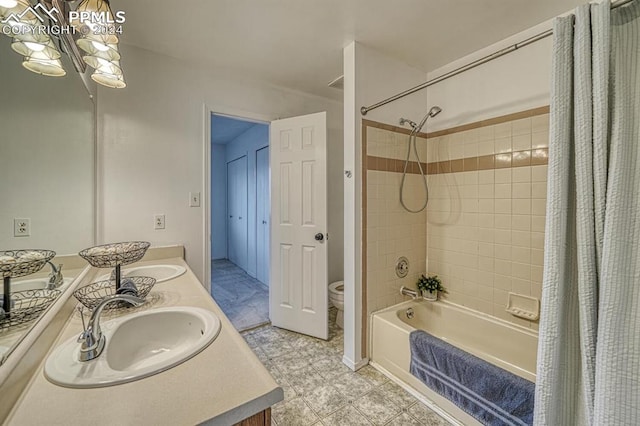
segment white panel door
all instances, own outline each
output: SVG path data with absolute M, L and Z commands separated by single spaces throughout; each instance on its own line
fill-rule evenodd
M 271 210 L 270 312 L 272 325 L 324 339 L 328 339 L 328 300 L 327 243 L 326 239 L 327 227 L 326 124 L 326 112 L 275 121 L 271 123 Z
M 228 228 L 228 259 L 246 271 L 248 254 L 247 251 L 247 201 L 248 192 L 247 169 L 247 157 L 243 156 L 227 164 L 227 170 L 228 174 L 227 178 Z
M 269 148 L 266 147 L 256 151 L 256 193 L 257 221 L 256 240 L 257 262 L 256 275 L 258 280 L 267 285 L 269 284 L 269 239 L 270 205 L 269 164 Z

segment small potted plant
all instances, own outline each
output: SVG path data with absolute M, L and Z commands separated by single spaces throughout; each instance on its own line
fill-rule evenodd
M 445 288 L 442 285 L 440 278 L 439 279 L 437 275 L 426 277 L 423 273 L 418 280 L 417 285 L 418 289 L 421 291 L 422 295 L 425 300 L 433 301 L 437 300 L 439 291 L 443 293 L 447 292 Z

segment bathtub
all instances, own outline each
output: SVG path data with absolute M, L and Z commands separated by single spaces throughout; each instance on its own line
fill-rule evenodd
M 431 403 L 435 404 L 435 410 L 451 420 L 451 417 L 464 425 L 476 425 L 481 424 L 461 409 L 426 386 L 409 372 L 410 362 L 409 334 L 414 330 L 421 329 L 463 350 L 526 379 L 535 382 L 538 333 L 527 328 L 510 323 L 458 305 L 443 301 L 429 302 L 420 300 L 406 302 L 373 313 L 371 319 L 371 344 L 370 359 L 373 366 L 395 378 Z M 408 318 L 407 310 L 413 313 L 412 318 Z

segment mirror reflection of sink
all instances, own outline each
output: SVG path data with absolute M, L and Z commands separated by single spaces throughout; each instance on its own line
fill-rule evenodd
M 11 291 L 14 292 L 32 290 L 39 290 L 46 289 L 48 285 L 49 277 L 42 277 L 40 278 L 24 280 L 11 281 Z M 56 289 L 61 290 L 67 287 L 75 278 L 64 278 L 63 282 Z
M 141 276 L 150 277 L 156 279 L 156 284 L 173 279 L 185 273 L 187 268 L 179 265 L 148 265 L 146 266 L 136 266 L 122 270 L 122 277 L 133 276 Z M 99 281 L 107 280 L 110 278 L 110 274 L 106 274 L 96 279 Z
M 101 328 L 106 340 L 105 350 L 98 358 L 85 362 L 78 361 L 80 345 L 75 336 L 57 347 L 48 358 L 45 365 L 45 375 L 52 383 L 67 387 L 78 388 L 90 388 L 110 386 L 137 380 L 153 375 L 171 368 L 191 358 L 206 348 L 218 336 L 221 326 L 220 321 L 214 313 L 203 309 L 190 307 L 169 307 L 140 312 L 102 323 Z

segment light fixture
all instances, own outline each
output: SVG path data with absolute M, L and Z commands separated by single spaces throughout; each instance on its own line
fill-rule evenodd
M 30 5 L 27 0 L 0 0 L 0 17 L 3 19 L 7 18 L 10 14 L 14 13 L 21 13 L 25 11 Z
M 24 62 L 21 64 L 28 70 L 38 74 L 46 76 L 59 77 L 65 76 L 66 72 L 62 66 L 60 59 L 37 58 L 35 53 L 30 57 L 26 57 Z
M 67 74 L 62 66 L 61 55 L 58 45 L 50 36 L 51 31 L 41 31 L 40 28 L 72 26 L 81 36 L 74 41 L 74 37 L 69 33 L 60 33 L 60 43 L 68 53 L 78 72 L 83 73 L 86 69 L 84 63 L 96 69 L 90 77 L 97 83 L 112 88 L 125 88 L 126 84 L 120 63 L 121 56 L 118 50 L 119 37 L 112 33 L 116 22 L 108 0 L 82 0 L 76 9 L 77 14 L 81 19 L 69 23 L 66 17 L 69 2 L 61 3 L 66 5 L 56 12 L 52 10 L 46 13 L 56 13 L 56 17 L 50 23 L 44 22 L 33 12 L 30 0 L 0 0 L 0 22 L 0 28 L 3 34 L 13 37 L 12 49 L 24 57 L 23 66 L 30 71 L 47 76 L 63 76 Z M 50 7 L 49 2 L 40 2 L 36 7 Z M 81 59 L 78 50 L 75 45 L 87 54 Z M 58 9 L 61 2 L 54 3 Z
M 59 51 L 51 39 L 47 36 L 35 36 L 31 33 L 26 35 L 20 35 L 15 37 L 11 47 L 14 51 L 26 57 L 29 56 L 34 52 L 45 52 L 50 59 L 58 59 L 62 56 Z
M 106 73 L 96 70 L 91 76 L 92 80 L 104 86 L 112 88 L 125 88 L 126 86 L 122 72 L 117 73 L 113 74 Z
M 97 21 L 91 20 L 83 20 L 73 24 L 77 29 L 86 26 L 89 30 L 83 32 L 83 37 L 77 41 L 88 39 L 104 45 L 112 44 L 118 44 L 119 40 L 116 34 L 110 34 L 109 26 L 114 24 L 115 20 L 109 4 L 109 0 L 83 0 L 75 10 L 81 14 L 88 13 L 90 17 L 97 17 Z M 78 43 L 79 47 L 86 51 L 87 50 Z
M 83 36 L 76 41 L 76 43 L 80 49 L 90 54 L 96 50 L 101 51 L 106 51 L 110 49 L 117 49 L 117 45 L 119 41 L 116 35 L 106 35 L 89 33 L 89 34 Z
M 86 63 L 100 73 L 104 74 L 123 75 L 122 71 L 118 61 L 112 61 L 106 60 L 102 58 L 93 56 L 85 56 L 83 58 Z
M 0 2 L 6 2 L 6 4 L 15 3 L 14 7 L 6 8 L 0 5 L 0 21 L 6 21 L 3 26 L 9 24 L 13 29 L 17 26 L 24 26 L 28 25 L 34 27 L 41 25 L 43 25 L 38 15 L 35 14 L 29 0 L 17 0 L 13 1 L 9 0 L 0 0 Z
M 88 55 L 87 56 L 99 57 L 106 60 L 111 61 L 115 61 L 120 60 L 121 56 L 118 50 L 117 45 L 100 45 L 99 48 L 91 44 L 87 50 L 85 51 Z

